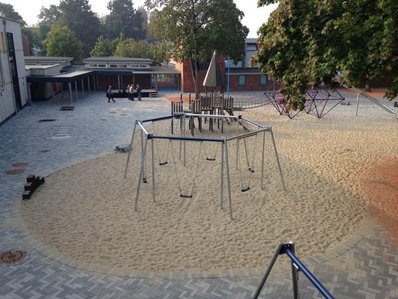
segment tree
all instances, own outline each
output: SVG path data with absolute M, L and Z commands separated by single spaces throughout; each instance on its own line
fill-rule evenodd
M 116 47 L 114 52 L 114 56 L 124 57 L 143 58 L 148 58 L 152 59 L 154 64 L 159 65 L 163 62 L 167 61 L 169 58 L 166 44 L 162 43 L 149 43 L 145 41 L 140 41 L 138 42 L 133 39 L 122 39 L 120 38 L 115 41 Z
M 91 9 L 88 0 L 61 0 L 58 8 L 61 13 L 57 18 L 57 24 L 63 26 L 67 26 L 77 37 L 82 43 L 83 47 L 83 55 L 88 56 L 91 50 L 95 44 L 97 39 L 100 34 L 100 23 L 99 19 Z
M 142 27 L 142 17 L 140 12 L 134 9 L 133 4 L 131 0 L 113 0 L 108 3 L 107 9 L 108 8 L 110 12 L 106 17 L 105 23 L 106 33 L 107 37 L 111 39 L 117 38 L 121 32 L 128 38 L 133 38 L 139 40 L 145 37 L 145 33 Z
M 19 13 L 15 11 L 13 5 L 10 4 L 0 3 L 0 14 L 5 17 L 8 18 L 12 19 L 18 22 L 23 26 L 26 26 L 27 24 L 19 14 Z
M 143 8 L 142 6 L 138 8 L 137 11 L 141 16 L 141 29 L 143 34 L 143 38 L 149 39 L 148 34 L 148 14 L 144 7 Z
M 74 33 L 65 26 L 54 25 L 51 29 L 44 43 L 47 51 L 47 56 L 54 56 L 73 57 L 75 62 L 81 61 L 82 49 L 82 45 Z
M 113 42 L 101 35 L 97 40 L 97 41 L 94 47 L 91 51 L 90 53 L 91 57 L 101 57 L 112 56 L 114 52 L 115 48 L 115 43 Z
M 267 23 L 260 28 L 259 49 L 255 62 L 259 63 L 261 70 L 282 83 L 284 94 L 288 101 L 290 107 L 294 109 L 304 109 L 304 100 L 303 95 L 308 86 L 325 85 L 329 86 L 335 84 L 337 73 L 345 84 L 357 86 L 368 83 L 372 79 L 387 74 L 392 75 L 395 79 L 388 93 L 389 99 L 397 94 L 398 81 L 397 38 L 398 15 L 396 14 L 398 3 L 393 0 L 354 0 L 350 1 L 324 0 L 307 1 L 291 0 L 280 0 L 277 8 L 271 15 Z M 265 5 L 278 2 L 274 0 L 260 0 L 258 5 Z
M 154 64 L 159 65 L 164 62 L 168 63 L 170 59 L 169 46 L 164 42 L 160 42 L 156 43 L 153 43 L 149 44 L 149 57 L 153 60 Z
M 52 26 L 56 24 L 57 20 L 60 18 L 61 14 L 60 10 L 59 10 L 58 6 L 54 5 L 50 5 L 50 7 L 48 8 L 42 7 L 38 16 L 39 20 L 39 35 L 42 42 L 41 43 L 41 51 L 44 56 L 46 54 L 46 50 L 44 46 L 44 41 L 47 37 L 47 35 L 51 29 Z
M 151 16 L 150 30 L 158 38 L 165 41 L 170 46 L 170 50 L 174 59 L 179 62 L 189 61 L 192 68 L 192 77 L 195 84 L 195 93 L 198 97 L 199 91 L 198 72 L 199 64 L 210 59 L 212 53 L 215 49 L 219 53 L 230 57 L 236 61 L 242 59 L 245 48 L 245 39 L 248 33 L 249 29 L 241 24 L 241 20 L 244 15 L 236 6 L 232 0 L 172 0 L 168 1 L 164 0 L 146 0 L 146 6 L 150 9 L 158 9 L 153 12 Z
M 39 28 L 37 27 L 23 27 L 21 30 L 23 34 L 27 37 L 29 41 L 30 53 L 31 53 L 35 52 L 34 54 L 37 54 L 35 51 L 41 50 L 43 46 L 42 42 L 42 38 L 41 40 L 40 35 Z
M 133 39 L 129 38 L 121 41 L 117 44 L 114 54 L 116 56 L 123 57 L 144 58 L 149 58 L 149 48 L 146 42 L 143 41 L 137 42 Z

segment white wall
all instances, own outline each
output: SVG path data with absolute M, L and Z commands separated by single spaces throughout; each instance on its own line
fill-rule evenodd
M 6 33 L 8 32 L 13 34 L 18 74 L 19 86 L 22 106 L 27 105 L 28 97 L 26 75 L 22 41 L 20 24 L 14 21 L 0 17 L 0 32 L 4 32 L 5 43 L 7 43 L 7 38 Z M 9 63 L 8 48 L 4 49 L 0 38 L 0 58 L 3 77 L 0 83 L 0 123 L 1 123 L 13 114 L 17 112 L 17 106 L 15 101 Z

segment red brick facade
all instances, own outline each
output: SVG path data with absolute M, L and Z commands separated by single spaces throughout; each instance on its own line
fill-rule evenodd
M 239 69 L 235 68 L 231 69 L 230 80 L 230 91 L 264 91 L 270 86 L 270 82 L 266 79 L 265 84 L 261 84 L 261 73 L 249 68 L 241 68 Z M 176 69 L 181 72 L 181 91 L 185 93 L 194 92 L 194 85 L 191 72 L 191 66 L 189 62 L 184 62 L 176 65 Z M 227 84 L 228 78 L 227 74 L 228 70 L 225 68 L 224 57 L 220 55 L 217 60 L 219 64 L 222 75 L 224 79 L 224 84 L 223 91 L 227 91 Z M 207 70 L 199 70 L 199 87 L 201 93 L 207 90 L 203 86 L 203 81 Z M 244 80 L 244 84 L 240 84 L 239 80 L 241 76 L 245 77 L 240 80 Z
M 180 71 L 181 75 L 181 91 L 185 93 L 192 92 L 194 92 L 195 88 L 192 76 L 191 67 L 191 66 L 190 62 L 186 61 L 187 62 L 176 64 L 176 69 Z M 225 74 L 224 57 L 220 55 L 217 59 L 217 63 L 219 64 L 219 68 L 221 72 L 221 74 L 224 79 L 224 90 L 226 87 L 226 78 Z M 203 83 L 206 73 L 207 70 L 200 70 L 198 71 L 199 83 L 199 91 L 202 92 L 207 92 L 206 87 L 203 86 Z

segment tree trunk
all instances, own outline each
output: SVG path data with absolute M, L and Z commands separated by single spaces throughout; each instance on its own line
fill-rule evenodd
M 191 59 L 190 61 L 191 65 L 191 69 L 192 77 L 194 83 L 195 99 L 199 99 L 199 84 L 198 71 L 198 67 L 199 63 L 197 60 Z

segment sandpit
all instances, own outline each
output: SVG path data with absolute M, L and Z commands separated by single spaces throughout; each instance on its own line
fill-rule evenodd
M 130 170 L 124 180 L 123 175 L 127 154 L 117 153 L 69 166 L 46 177 L 46 183 L 37 190 L 30 201 L 21 202 L 20 209 L 24 225 L 35 237 L 60 254 L 71 258 L 82 265 L 110 267 L 112 271 L 135 272 L 176 272 L 181 271 L 226 272 L 232 269 L 251 269 L 266 266 L 278 242 L 296 241 L 298 256 L 303 257 L 322 254 L 338 246 L 353 235 L 366 215 L 368 202 L 360 180 L 361 175 L 379 163 L 398 156 L 397 143 L 397 121 L 388 114 L 362 111 L 362 115 L 355 117 L 354 106 L 339 106 L 321 120 L 304 114 L 293 120 L 277 115 L 272 107 L 267 106 L 243 113 L 249 118 L 273 127 L 284 175 L 287 183 L 287 193 L 282 188 L 274 158 L 268 144 L 266 187 L 263 192 L 255 183 L 249 192 L 241 193 L 236 175 L 232 177 L 232 200 L 235 219 L 231 221 L 226 207 L 223 211 L 219 205 L 219 172 L 209 160 L 201 163 L 193 199 L 180 198 L 171 166 L 157 167 L 157 179 L 156 202 L 152 201 L 151 184 L 143 184 L 137 211 L 133 211 L 138 171 Z M 133 159 L 133 164 L 138 166 L 138 159 Z

